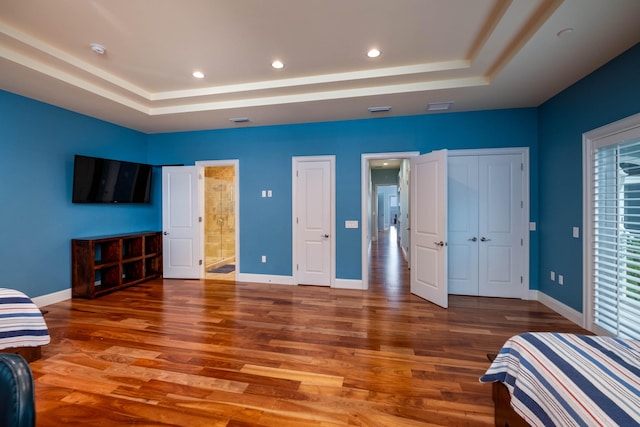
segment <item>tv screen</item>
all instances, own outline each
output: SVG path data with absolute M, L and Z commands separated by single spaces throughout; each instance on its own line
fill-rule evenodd
M 152 165 L 76 155 L 74 161 L 73 190 L 72 203 L 150 203 L 150 198 L 152 170 Z

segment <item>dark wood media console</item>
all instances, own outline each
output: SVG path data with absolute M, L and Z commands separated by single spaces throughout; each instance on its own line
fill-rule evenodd
M 72 239 L 72 297 L 93 298 L 158 277 L 162 276 L 162 232 L 149 231 L 139 233 L 123 234 Z

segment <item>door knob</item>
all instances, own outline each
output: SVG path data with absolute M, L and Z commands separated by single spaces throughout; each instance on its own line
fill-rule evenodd
M 445 245 L 444 241 L 440 241 L 438 242 L 434 242 L 435 245 L 442 247 Z
M 478 241 L 477 240 L 477 239 L 475 236 L 473 237 L 467 240 L 474 242 Z
M 162 233 L 165 235 L 169 235 L 169 233 L 165 231 L 165 232 Z
M 489 241 L 490 241 L 492 240 L 484 237 L 481 237 L 480 241 L 484 242 Z
M 329 238 L 329 234 L 325 234 L 323 235 L 320 236 L 324 238 Z

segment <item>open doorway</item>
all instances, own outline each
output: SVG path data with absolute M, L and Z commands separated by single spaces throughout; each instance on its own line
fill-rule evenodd
M 200 174 L 202 181 L 202 195 L 203 199 L 201 215 L 202 221 L 202 233 L 204 268 L 203 277 L 207 279 L 229 281 L 236 281 L 238 266 L 237 248 L 238 222 L 237 164 L 232 161 L 221 161 L 219 162 L 198 162 L 197 165 L 201 167 Z
M 382 231 L 387 231 L 391 228 L 395 229 L 399 219 L 398 216 L 402 214 L 398 202 L 398 190 L 399 186 L 396 184 L 376 184 L 377 205 L 376 210 L 378 233 Z M 396 183 L 399 179 L 399 169 L 394 168 L 388 170 L 392 172 L 396 172 Z
M 362 154 L 362 255 L 362 289 L 369 289 L 369 271 L 371 262 L 377 262 L 375 257 L 370 261 L 371 244 L 377 240 L 379 229 L 379 224 L 393 226 L 396 238 L 401 247 L 406 263 L 409 259 L 409 172 L 409 158 L 419 156 L 419 152 L 398 152 L 394 153 Z M 384 197 L 382 205 L 379 203 L 378 188 L 383 188 L 394 185 L 394 189 Z M 386 210 L 386 206 L 394 204 L 395 208 Z

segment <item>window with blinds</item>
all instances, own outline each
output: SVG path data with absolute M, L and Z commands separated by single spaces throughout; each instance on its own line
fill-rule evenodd
M 596 147 L 593 152 L 591 198 L 592 237 L 591 242 L 592 281 L 591 298 L 593 323 L 611 333 L 622 338 L 640 339 L 640 138 L 629 141 Z

